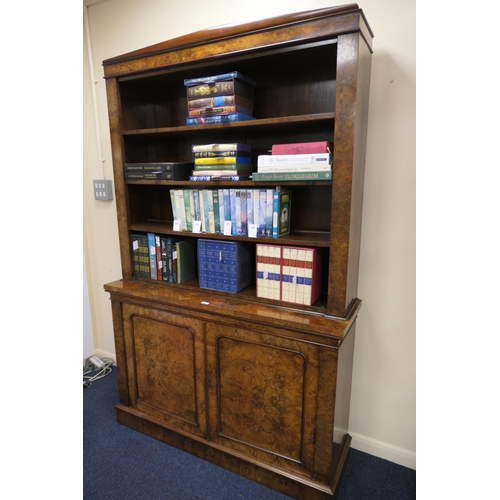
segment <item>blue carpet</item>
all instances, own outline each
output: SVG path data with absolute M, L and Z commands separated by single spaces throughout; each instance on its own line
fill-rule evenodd
M 110 375 L 94 382 L 89 388 L 83 389 L 83 500 L 286 500 L 288 497 L 128 428 L 116 422 L 115 407 L 118 403 L 117 373 L 115 367 Z M 416 475 L 415 471 L 356 450 L 351 449 L 338 490 L 336 500 L 412 500 L 416 498 Z

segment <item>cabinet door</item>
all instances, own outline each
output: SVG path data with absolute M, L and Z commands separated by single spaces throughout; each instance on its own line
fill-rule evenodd
M 275 335 L 207 322 L 207 365 L 209 420 L 209 438 L 218 444 L 272 465 L 322 480 L 327 480 L 331 470 L 333 416 L 336 369 L 336 350 Z
M 169 426 L 180 429 L 202 437 L 206 436 L 204 359 L 203 336 L 204 323 L 186 316 L 134 305 L 124 304 L 123 309 L 124 330 L 130 405 L 140 411 L 162 421 Z

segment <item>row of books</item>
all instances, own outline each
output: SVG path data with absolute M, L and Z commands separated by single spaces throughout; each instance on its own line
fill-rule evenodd
M 253 109 L 254 88 L 257 84 L 253 79 L 236 71 L 216 75 L 183 80 L 187 90 L 187 112 L 186 125 L 190 126 L 195 125 L 215 124 L 254 120 Z
M 222 234 L 230 236 L 243 236 L 265 238 L 279 238 L 290 233 L 291 201 L 291 191 L 277 187 L 270 189 L 223 188 L 217 189 L 170 189 L 170 196 L 175 230 L 197 233 Z
M 194 165 L 190 180 L 232 180 L 236 177 L 240 180 L 246 180 L 250 179 L 253 171 L 251 146 L 246 144 L 240 143 L 224 144 L 226 143 L 217 143 L 213 144 L 193 145 L 192 150 Z
M 318 249 L 299 247 L 256 244 L 256 293 L 258 297 L 311 306 L 321 296 L 321 281 L 322 265 L 321 256 Z
M 332 167 L 332 143 L 327 141 L 316 142 L 273 145 L 270 155 L 259 155 L 257 159 L 257 174 L 286 173 L 318 173 L 322 172 L 331 175 Z
M 196 277 L 196 255 L 195 242 L 188 238 L 170 237 L 153 233 L 135 233 L 131 235 L 134 272 L 134 277 L 145 278 L 172 283 L 182 283 L 188 280 Z

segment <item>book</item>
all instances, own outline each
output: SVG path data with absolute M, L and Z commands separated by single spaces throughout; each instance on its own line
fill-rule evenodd
M 195 278 L 196 274 L 196 251 L 195 240 L 189 239 L 183 239 L 185 240 L 180 240 L 175 243 L 176 249 L 177 264 L 176 269 L 177 270 L 176 283 L 182 283 L 190 279 Z
M 218 107 L 236 105 L 253 111 L 253 99 L 249 99 L 237 94 L 219 96 L 188 100 L 187 103 L 188 110 L 192 109 L 201 108 Z
M 221 232 L 220 216 L 219 195 L 219 190 L 215 189 L 212 192 L 213 203 L 214 219 L 215 233 L 219 235 L 222 231 Z
M 150 278 L 150 261 L 149 256 L 148 235 L 141 233 L 133 233 L 131 236 L 133 263 L 134 277 L 143 278 Z
M 124 165 L 125 179 L 142 179 L 140 174 L 144 174 L 143 179 L 174 180 L 187 180 L 190 174 L 190 171 L 194 168 L 193 163 L 195 162 L 145 162 L 141 163 L 125 163 Z
M 160 250 L 161 254 L 162 272 L 162 281 L 167 281 L 168 283 L 169 275 L 168 255 L 167 252 L 167 238 L 162 236 L 161 238 L 160 236 Z
M 209 97 L 222 96 L 236 94 L 253 101 L 254 93 L 254 86 L 239 79 L 232 79 L 230 80 L 218 81 L 206 84 L 203 83 L 186 87 L 187 91 L 187 100 Z
M 242 157 L 251 157 L 252 155 L 251 151 L 242 151 L 231 150 L 227 151 L 210 151 L 194 152 L 193 155 L 194 158 L 202 158 L 223 157 L 235 157 L 237 156 Z
M 274 197 L 274 189 L 266 189 L 266 221 L 265 238 L 272 238 L 273 226 L 273 219 Z
M 205 175 L 209 175 L 210 171 L 215 170 L 240 170 L 240 173 L 251 174 L 254 169 L 251 163 L 218 163 L 214 164 L 200 164 L 196 165 L 194 171 L 190 174 L 194 176 L 193 172 L 199 172 L 203 171 L 208 173 Z M 228 173 L 223 175 L 229 175 Z
M 273 166 L 269 165 L 265 166 L 257 166 L 258 173 L 302 173 L 323 171 L 332 173 L 332 169 L 331 165 L 326 164 L 322 165 L 302 165 L 299 164 L 295 165 L 277 165 Z
M 211 143 L 213 144 L 192 145 L 192 153 L 198 152 L 217 151 L 251 151 L 251 146 L 243 143 Z
M 273 200 L 273 223 L 272 238 L 279 238 L 290 233 L 291 198 L 292 193 L 290 191 L 281 189 L 274 191 Z
M 322 283 L 321 279 L 322 267 L 321 255 L 318 249 L 314 248 L 283 246 L 282 251 L 281 301 L 300 304 L 310 306 L 321 296 L 321 287 Z
M 161 253 L 160 236 L 155 234 L 155 244 L 156 256 L 157 276 L 157 280 L 162 281 L 163 279 L 163 275 L 162 277 L 163 271 Z
M 198 268 L 199 284 L 200 288 L 215 290 L 232 293 L 236 293 L 250 285 L 251 281 L 251 253 L 249 245 L 238 242 L 230 242 L 215 240 L 207 240 L 199 238 L 198 241 Z
M 194 162 L 196 170 L 198 166 L 209 165 L 224 165 L 245 164 L 243 165 L 251 164 L 251 157 L 240 156 L 222 157 L 216 156 L 218 157 L 199 158 L 195 158 Z
M 266 238 L 266 229 L 267 207 L 267 189 L 260 189 L 259 194 L 259 210 L 258 208 L 259 214 L 258 222 L 257 230 L 257 236 L 262 238 Z
M 177 258 L 176 243 L 181 239 L 174 237 L 168 237 L 167 240 L 167 255 L 169 272 L 168 273 L 168 283 L 177 283 Z
M 253 86 L 256 86 L 256 81 L 253 79 L 243 74 L 238 71 L 233 71 L 231 72 L 225 73 L 212 76 L 208 76 L 188 79 L 184 79 L 184 85 L 186 86 L 197 85 L 201 83 L 210 83 L 227 80 L 234 79 L 240 80 L 245 82 Z
M 255 120 L 253 116 L 240 113 L 232 113 L 224 115 L 213 115 L 202 117 L 186 117 L 186 125 L 189 126 L 199 125 L 220 124 L 226 123 L 246 121 Z
M 156 248 L 155 237 L 154 233 L 148 233 L 148 248 L 149 252 L 150 272 L 150 276 L 149 274 L 150 279 L 155 280 L 157 279 L 157 273 L 156 252 Z
M 232 113 L 240 113 L 252 116 L 253 110 L 240 106 L 235 105 L 231 106 L 211 107 L 188 109 L 188 116 L 207 116 L 220 114 L 222 115 Z
M 197 170 L 193 170 L 190 177 L 205 176 L 220 176 L 222 175 L 227 176 L 250 175 L 248 168 L 246 169 L 242 169 L 236 168 L 238 169 L 215 169 Z
M 324 170 L 326 171 L 296 172 L 252 172 L 252 181 L 268 181 L 272 182 L 293 181 L 304 181 L 311 180 L 309 181 L 322 180 L 332 180 L 332 170 Z
M 190 176 L 189 181 L 201 182 L 220 181 L 243 181 L 252 179 L 252 175 L 222 175 L 212 176 L 207 175 L 203 176 Z
M 324 165 L 327 165 L 329 170 L 331 167 L 332 157 L 330 153 L 319 153 L 315 154 L 304 154 L 282 155 L 259 155 L 257 158 L 257 167 L 274 166 L 293 166 L 297 165 L 302 166 L 318 166 L 317 171 L 325 170 Z
M 272 155 L 304 154 L 325 153 L 332 153 L 333 149 L 333 143 L 326 141 L 319 141 L 315 142 L 292 143 L 286 144 L 273 144 L 271 151 Z

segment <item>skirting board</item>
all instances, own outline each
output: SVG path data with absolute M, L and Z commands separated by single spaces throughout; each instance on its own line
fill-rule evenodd
M 369 438 L 351 431 L 348 431 L 352 438 L 351 447 L 356 450 L 361 451 L 415 470 L 416 470 L 416 453 L 411 451 Z

